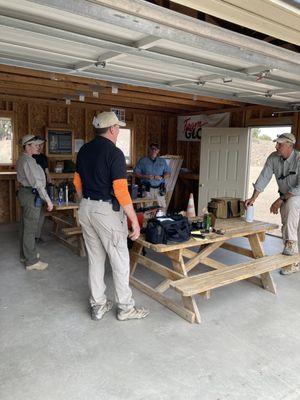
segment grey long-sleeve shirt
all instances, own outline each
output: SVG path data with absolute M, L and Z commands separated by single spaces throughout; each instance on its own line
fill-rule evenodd
M 257 191 L 262 192 L 265 188 L 271 179 L 274 173 L 278 186 L 280 194 L 285 194 L 289 192 L 296 196 L 300 196 L 300 152 L 294 149 L 289 158 L 285 160 L 279 155 L 275 152 L 271 153 L 267 159 L 265 164 L 257 180 L 253 186 Z
M 47 204 L 51 203 L 50 199 L 45 188 L 46 186 L 46 179 L 45 174 L 42 168 L 37 164 L 35 159 L 29 155 L 24 152 L 19 158 L 16 163 L 17 173 L 17 179 L 22 186 L 36 188 L 40 196 Z

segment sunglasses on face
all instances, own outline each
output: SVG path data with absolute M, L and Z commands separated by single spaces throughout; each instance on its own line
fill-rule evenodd
M 158 151 L 159 149 L 155 147 L 151 147 L 150 150 L 153 151 Z

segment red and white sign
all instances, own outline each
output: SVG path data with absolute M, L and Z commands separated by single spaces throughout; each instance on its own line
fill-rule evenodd
M 202 127 L 229 127 L 230 113 L 221 113 L 219 114 L 204 115 L 188 116 L 179 116 L 177 126 L 177 140 L 182 141 L 198 141 L 201 139 Z

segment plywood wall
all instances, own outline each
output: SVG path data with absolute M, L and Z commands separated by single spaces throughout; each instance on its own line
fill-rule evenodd
M 159 112 L 126 108 L 126 120 L 134 131 L 133 156 L 134 163 L 147 153 L 148 144 L 153 141 L 160 144 L 162 154 L 169 154 L 180 155 L 184 158 L 183 167 L 189 169 L 194 175 L 194 179 L 187 181 L 179 180 L 182 189 L 177 191 L 171 205 L 178 209 L 186 207 L 188 192 L 193 191 L 197 202 L 198 185 L 197 175 L 199 168 L 201 142 L 177 142 L 177 116 L 163 111 Z M 99 106 L 77 103 L 67 106 L 61 102 L 38 101 L 34 99 L 27 101 L 22 100 L 8 101 L 0 98 L 0 112 L 9 112 L 14 118 L 14 132 L 16 141 L 14 158 L 17 158 L 22 151 L 21 147 L 18 143 L 21 137 L 28 133 L 44 136 L 46 127 L 57 128 L 69 128 L 73 130 L 75 139 L 91 140 L 93 136 L 92 121 L 94 115 L 98 112 L 110 110 L 108 106 Z M 270 111 L 265 111 L 259 109 L 250 111 L 240 110 L 231 113 L 231 126 L 278 125 L 292 123 L 293 130 L 297 137 L 297 147 L 300 147 L 300 118 L 299 113 L 273 118 Z M 0 223 L 10 221 L 12 214 L 7 181 L 0 181 Z M 12 171 L 14 167 L 0 167 L 0 171 Z M 186 195 L 182 196 L 185 191 Z
M 93 138 L 92 120 L 94 115 L 98 112 L 105 111 L 109 111 L 110 107 L 91 106 L 87 104 L 74 104 L 69 106 L 59 103 L 34 101 L 28 102 L 22 100 L 18 101 L 6 101 L 0 99 L 0 112 L 8 113 L 14 120 L 14 126 L 15 146 L 14 159 L 16 160 L 22 151 L 22 147 L 19 143 L 22 136 L 29 133 L 44 136 L 46 127 L 57 128 L 68 128 L 73 130 L 75 139 L 82 139 L 86 142 Z M 177 120 L 175 116 L 164 112 L 145 111 L 130 109 L 125 109 L 126 116 L 126 120 L 134 132 L 134 140 L 133 147 L 134 151 L 133 158 L 134 163 L 141 157 L 147 154 L 147 148 L 149 143 L 153 141 L 158 142 L 161 146 L 161 153 L 176 154 L 177 150 L 176 139 Z M 8 181 L 1 180 L 0 176 L 0 223 L 9 222 L 11 218 L 10 202 L 8 192 Z M 0 171 L 13 171 L 15 167 L 0 166 Z

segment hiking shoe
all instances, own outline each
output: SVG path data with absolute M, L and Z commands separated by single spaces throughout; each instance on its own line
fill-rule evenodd
M 20 261 L 21 263 L 25 263 L 26 262 L 26 258 L 21 256 L 20 257 Z M 37 254 L 37 258 L 39 259 L 40 258 L 40 254 L 38 252 Z
M 119 310 L 117 314 L 117 319 L 121 321 L 136 319 L 142 319 L 146 317 L 147 317 L 150 312 L 148 309 L 141 307 L 142 308 L 133 307 L 133 308 L 127 311 Z
M 108 300 L 104 305 L 95 305 L 91 306 L 91 316 L 92 320 L 97 321 L 102 319 L 105 313 L 109 312 L 112 308 L 113 307 L 113 303 L 112 302 Z
M 43 261 L 38 261 L 38 262 L 29 266 L 26 266 L 26 271 L 39 270 L 43 270 L 47 268 L 48 267 L 48 263 L 42 262 Z
M 287 255 L 290 256 L 295 254 L 296 252 L 296 241 L 294 241 L 286 240 L 285 243 L 284 249 L 282 253 L 283 255 Z
M 299 264 L 295 264 L 295 263 L 291 265 L 286 267 L 282 267 L 280 270 L 280 274 L 283 275 L 289 275 L 299 271 L 300 267 L 299 269 Z

